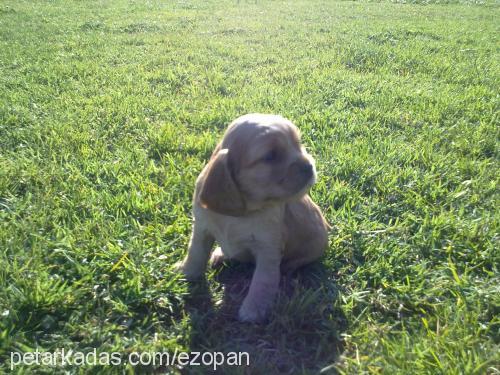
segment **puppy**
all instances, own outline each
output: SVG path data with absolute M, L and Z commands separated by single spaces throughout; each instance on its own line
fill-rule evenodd
M 194 223 L 187 256 L 178 266 L 188 280 L 197 279 L 204 274 L 214 242 L 221 246 L 212 253 L 212 262 L 217 263 L 225 259 L 255 262 L 256 266 L 248 293 L 239 311 L 239 320 L 249 322 L 263 322 L 278 290 L 280 277 L 280 265 L 283 272 L 290 272 L 319 258 L 324 252 L 328 243 L 327 233 L 329 226 L 318 207 L 307 194 L 310 187 L 315 183 L 316 175 L 314 160 L 300 143 L 299 131 L 293 123 L 279 115 L 249 114 L 240 117 L 232 122 L 196 182 L 193 204 Z

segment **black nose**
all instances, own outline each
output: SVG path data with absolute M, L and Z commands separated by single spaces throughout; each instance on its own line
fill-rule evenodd
M 301 173 L 309 177 L 311 177 L 313 174 L 313 168 L 312 164 L 308 163 L 304 164 L 303 164 L 301 168 Z

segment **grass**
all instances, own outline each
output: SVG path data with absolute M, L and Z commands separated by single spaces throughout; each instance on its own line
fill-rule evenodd
M 0 372 L 10 370 L 10 351 L 71 349 L 86 352 L 96 347 L 99 352 L 200 351 L 249 351 L 251 368 L 224 367 L 224 373 L 298 373 L 475 374 L 500 373 L 499 326 L 499 94 L 498 3 L 423 4 L 304 1 L 135 1 L 131 0 L 47 1 L 4 0 L 0 7 Z M 171 266 L 185 254 L 191 223 L 191 197 L 196 177 L 228 123 L 238 115 L 253 111 L 279 113 L 293 120 L 302 130 L 304 142 L 316 159 L 320 177 L 311 194 L 334 226 L 326 258 L 282 282 L 280 295 L 268 326 L 239 324 L 234 316 L 250 280 L 252 268 L 238 265 L 209 273 L 207 283 L 188 285 L 174 273 Z M 69 372 L 117 373 L 155 370 L 151 367 L 72 367 Z M 15 373 L 53 373 L 50 366 L 16 366 Z M 206 368 L 159 368 L 169 372 L 204 373 Z

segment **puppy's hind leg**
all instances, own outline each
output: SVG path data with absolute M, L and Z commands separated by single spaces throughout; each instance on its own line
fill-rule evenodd
M 290 275 L 298 269 L 319 259 L 323 254 L 328 245 L 328 239 L 326 231 L 317 232 L 315 238 L 296 245 L 292 249 L 292 253 L 297 255 L 294 257 L 282 260 L 280 268 L 282 274 Z
M 216 269 L 222 266 L 225 259 L 225 257 L 222 251 L 221 247 L 216 247 L 212 253 L 211 257 L 210 258 L 210 266 L 215 269 Z
M 185 276 L 187 280 L 194 280 L 202 277 L 205 271 L 213 244 L 215 240 L 213 236 L 204 228 L 200 227 L 195 220 L 193 227 L 193 232 L 191 237 L 187 255 L 184 260 L 176 265 L 178 270 L 180 270 Z
M 317 259 L 307 256 L 304 257 L 287 260 L 282 262 L 280 269 L 281 269 L 281 274 L 286 275 L 290 275 L 294 273 L 295 271 L 303 266 L 308 264 Z

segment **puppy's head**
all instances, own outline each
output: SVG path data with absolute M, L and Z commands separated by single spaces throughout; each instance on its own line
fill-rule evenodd
M 237 216 L 243 215 L 246 211 L 258 209 L 269 204 L 296 199 L 304 195 L 315 181 L 316 177 L 314 161 L 301 144 L 299 130 L 288 120 L 278 115 L 250 114 L 236 119 L 228 128 L 223 139 L 214 152 L 208 165 L 202 174 L 199 198 L 201 205 L 216 212 L 228 215 Z

